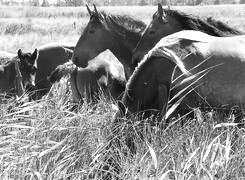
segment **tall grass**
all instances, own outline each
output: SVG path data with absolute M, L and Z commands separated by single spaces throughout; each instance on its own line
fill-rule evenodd
M 113 116 L 115 112 L 111 106 L 111 102 L 103 98 L 96 107 L 86 104 L 79 108 L 77 113 L 69 111 L 72 105 L 71 95 L 68 84 L 64 82 L 54 85 L 48 95 L 39 101 L 27 102 L 24 97 L 8 100 L 8 103 L 0 104 L 0 179 L 87 179 L 89 175 L 97 179 L 105 179 L 107 172 L 115 178 L 140 180 L 145 179 L 198 179 L 202 180 L 211 179 L 244 179 L 245 148 L 244 137 L 244 129 L 239 129 L 231 123 L 233 119 L 228 119 L 228 123 L 219 124 L 224 120 L 202 112 L 197 113 L 195 119 L 188 119 L 183 127 L 178 122 L 167 130 L 161 131 L 155 127 L 151 127 L 147 122 L 141 123 L 129 119 L 124 122 L 123 118 L 117 126 L 116 131 L 112 131 L 115 126 L 113 122 Z M 72 8 L 56 8 L 52 7 L 44 8 L 10 7 L 0 6 L 0 49 L 15 53 L 20 48 L 29 51 L 43 44 L 53 41 L 65 41 L 75 43 L 88 20 L 88 16 L 84 7 Z M 243 10 L 244 6 L 209 6 L 207 7 L 173 7 L 186 12 L 206 16 L 212 16 L 240 29 L 245 30 L 242 18 L 245 14 Z M 128 14 L 148 22 L 157 7 L 97 7 L 113 13 Z M 110 60 L 114 57 L 108 51 L 101 55 Z M 134 142 L 134 148 L 130 150 L 126 143 Z M 120 174 L 115 173 L 116 167 L 120 167 Z M 134 149 L 137 155 L 130 155 Z M 117 164 L 110 163 L 113 158 Z

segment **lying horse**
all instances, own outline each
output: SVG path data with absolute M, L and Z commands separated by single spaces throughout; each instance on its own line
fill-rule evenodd
M 36 62 L 38 57 L 38 53 L 37 49 L 32 53 L 22 53 L 21 49 L 19 49 L 18 52 L 18 56 L 12 57 L 13 54 L 1 51 L 1 55 L 0 59 L 6 62 L 4 64 L 0 66 L 0 93 L 6 93 L 6 97 L 10 96 L 15 95 L 21 96 L 24 92 L 24 91 L 34 87 L 35 85 L 35 78 L 37 67 L 37 66 Z
M 66 63 L 57 67 L 51 74 L 49 78 L 50 82 L 53 83 L 60 80 L 64 75 L 70 74 L 71 87 L 74 101 L 77 103 L 79 102 L 82 103 L 84 98 L 88 103 L 97 103 L 100 93 L 103 92 L 105 97 L 109 98 L 113 97 L 113 99 L 118 99 L 125 89 L 126 79 L 125 80 L 124 70 L 121 64 L 117 64 L 107 61 L 103 59 L 95 58 L 97 59 L 92 60 L 86 68 L 78 68 L 71 62 Z
M 229 37 L 216 37 L 197 31 L 187 30 L 175 33 L 164 38 L 153 48 L 139 65 L 131 77 L 126 86 L 126 90 L 123 96 L 122 101 L 123 105 L 119 102 L 119 106 L 124 114 L 127 107 L 129 113 L 136 113 L 140 111 L 155 110 L 155 112 L 160 113 L 162 118 L 165 115 L 169 97 L 174 99 L 176 94 L 181 99 L 183 96 L 182 106 L 192 108 L 196 107 L 221 108 L 229 109 L 235 106 L 240 106 L 241 109 L 245 102 L 245 51 L 245 35 Z M 184 95 L 180 96 L 182 90 L 188 86 L 195 90 L 186 96 Z M 179 76 L 184 72 L 186 76 L 189 72 L 193 75 L 187 81 Z M 179 61 L 170 59 L 178 59 L 174 54 L 182 56 L 181 61 L 186 65 L 184 69 Z M 175 68 L 176 64 L 182 69 L 182 72 Z M 176 53 L 170 53 L 172 51 Z M 167 54 L 172 54 L 171 56 Z
M 35 79 L 36 85 L 35 89 L 36 91 L 35 96 L 33 96 L 33 99 L 39 99 L 49 91 L 52 85 L 48 80 L 47 78 L 50 74 L 57 66 L 62 64 L 66 62 L 71 58 L 73 53 L 74 45 L 67 43 L 60 43 L 56 42 L 58 43 L 49 43 L 39 47 L 38 49 L 39 51 L 39 55 L 37 61 L 37 68 L 36 81 Z

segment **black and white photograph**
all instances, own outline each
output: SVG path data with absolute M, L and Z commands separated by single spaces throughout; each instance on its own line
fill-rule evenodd
M 245 0 L 0 0 L 0 180 L 245 180 Z

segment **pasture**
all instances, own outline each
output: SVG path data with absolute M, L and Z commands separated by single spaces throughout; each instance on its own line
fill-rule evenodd
M 181 128 L 180 123 L 173 124 L 170 129 L 160 132 L 149 126 L 137 127 L 137 123 L 127 124 L 123 121 L 120 125 L 121 131 L 117 133 L 121 147 L 115 156 L 106 147 L 108 143 L 107 139 L 111 135 L 110 128 L 115 110 L 111 107 L 111 103 L 104 99 L 98 105 L 96 109 L 86 104 L 81 107 L 77 113 L 69 111 L 71 104 L 71 93 L 67 84 L 64 82 L 54 85 L 49 94 L 40 101 L 19 103 L 26 100 L 21 97 L 18 101 L 10 99 L 8 104 L 0 104 L 0 179 L 86 179 L 87 173 L 100 169 L 101 163 L 105 163 L 109 153 L 114 158 L 118 158 L 122 170 L 118 178 L 127 179 L 231 179 L 243 179 L 245 175 L 244 160 L 245 153 L 244 130 L 236 128 L 232 122 L 234 117 L 223 119 L 197 110 L 195 119 L 186 119 L 187 124 Z M 49 42 L 58 41 L 76 43 L 89 17 L 85 7 L 68 8 L 62 7 L 58 8 L 50 7 L 41 8 L 31 7 L 12 7 L 0 6 L 0 49 L 14 53 L 20 48 L 24 51 L 32 51 L 37 47 Z M 184 12 L 195 14 L 202 17 L 212 17 L 227 23 L 231 26 L 245 32 L 244 11 L 245 6 L 233 5 L 225 6 L 172 7 Z M 97 7 L 114 14 L 126 14 L 144 20 L 147 24 L 158 7 Z M 125 143 L 129 137 L 133 137 L 137 149 L 135 158 L 127 154 L 128 150 Z M 101 56 L 114 61 L 114 56 L 109 52 L 105 52 Z M 144 132 L 139 135 L 139 131 Z

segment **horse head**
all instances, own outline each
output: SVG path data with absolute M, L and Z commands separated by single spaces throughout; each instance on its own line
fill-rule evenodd
M 171 34 L 180 30 L 181 30 L 181 26 L 179 22 L 173 17 L 169 15 L 169 12 L 172 12 L 172 10 L 163 9 L 163 8 L 159 3 L 158 5 L 158 10 L 153 14 L 151 22 L 149 24 L 143 33 L 140 40 L 137 45 L 134 51 L 133 58 L 132 57 L 133 64 L 137 64 L 150 49 L 154 47 L 154 46 L 161 38 Z
M 106 25 L 104 22 L 103 13 L 99 13 L 97 10 L 96 6 L 94 4 L 94 9 L 95 10 L 91 11 L 87 4 L 86 6 L 90 17 L 90 19 L 88 23 L 80 37 L 75 47 L 74 52 L 72 59 L 73 63 L 80 67 L 85 67 L 88 65 L 88 61 L 92 59 L 102 52 L 114 45 L 112 43 L 112 38 L 111 34 Z
M 36 48 L 33 53 L 23 53 L 21 49 L 19 49 L 18 52 L 18 58 L 20 59 L 19 64 L 19 69 L 20 73 L 22 76 L 22 82 L 23 84 L 25 89 L 30 90 L 34 88 L 35 86 L 35 78 L 36 74 L 37 66 L 38 50 Z

